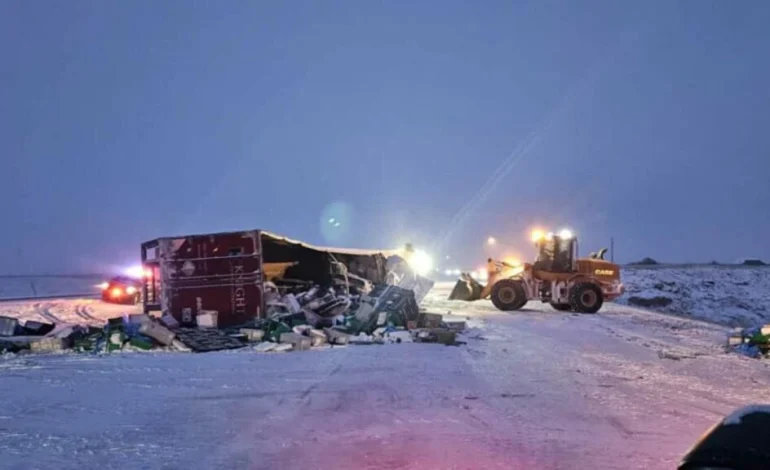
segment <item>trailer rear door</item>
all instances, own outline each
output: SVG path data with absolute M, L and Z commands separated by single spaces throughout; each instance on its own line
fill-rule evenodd
M 262 292 L 263 284 L 261 248 L 259 230 L 161 239 L 157 240 L 158 258 L 155 262 L 160 278 L 160 305 L 162 310 L 169 313 L 182 323 L 192 323 L 202 310 L 218 311 L 219 326 L 230 326 L 244 323 L 262 315 Z

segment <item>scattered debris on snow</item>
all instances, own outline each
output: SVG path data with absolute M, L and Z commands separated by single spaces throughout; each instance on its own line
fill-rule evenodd
M 20 352 L 24 350 L 46 353 L 68 350 L 94 353 L 124 351 L 153 351 L 205 352 L 243 348 L 251 344 L 252 350 L 260 352 L 295 351 L 344 346 L 348 344 L 395 344 L 417 342 L 434 342 L 449 345 L 464 344 L 456 341 L 456 335 L 466 329 L 466 321 L 459 317 L 444 321 L 444 315 L 420 309 L 413 290 L 390 284 L 364 285 L 368 291 L 307 286 L 282 295 L 277 289 L 268 304 L 267 316 L 236 327 L 217 328 L 217 311 L 204 311 L 194 316 L 197 325 L 181 327 L 178 320 L 165 314 L 158 318 L 145 314 L 128 313 L 108 319 L 103 326 L 68 324 L 48 324 L 29 319 L 22 327 L 16 318 L 0 317 L 0 334 L 4 335 L 0 351 Z
M 745 329 L 738 328 L 728 337 L 727 344 L 728 350 L 753 358 L 759 358 L 765 356 L 770 356 L 770 323 L 762 327 L 747 328 Z

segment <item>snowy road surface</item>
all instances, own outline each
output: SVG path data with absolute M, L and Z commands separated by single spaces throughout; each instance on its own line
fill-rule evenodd
M 82 299 L 53 299 L 14 301 L 0 301 L 0 315 L 18 318 L 22 323 L 27 320 L 33 320 L 51 323 L 74 323 L 79 324 L 104 325 L 107 319 L 119 316 L 125 313 L 140 313 L 141 306 L 132 306 L 106 303 L 96 299 L 84 298 Z
M 57 468 L 268 469 L 310 468 L 403 469 L 669 469 L 708 426 L 740 404 L 767 401 L 770 382 L 768 363 L 720 352 L 725 328 L 610 304 L 599 315 L 568 315 L 534 303 L 526 311 L 508 314 L 495 311 L 486 301 L 469 304 L 443 301 L 448 291 L 442 286 L 427 299 L 434 311 L 470 316 L 478 326 L 467 333 L 467 345 L 453 347 L 425 344 L 362 346 L 293 353 L 260 354 L 250 351 L 205 354 L 131 353 L 102 357 L 67 355 L 43 357 L 23 356 L 0 360 L 0 453 L 3 469 Z

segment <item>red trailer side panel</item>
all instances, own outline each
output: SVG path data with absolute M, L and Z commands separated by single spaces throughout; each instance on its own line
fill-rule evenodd
M 261 315 L 263 284 L 260 231 L 248 231 L 158 239 L 156 264 L 160 279 L 159 305 L 162 311 L 169 313 L 182 323 L 194 322 L 196 315 L 203 310 L 213 310 L 218 312 L 218 322 L 220 327 L 242 324 Z M 144 246 L 152 246 L 156 242 L 148 242 L 143 245 L 143 258 L 145 253 Z

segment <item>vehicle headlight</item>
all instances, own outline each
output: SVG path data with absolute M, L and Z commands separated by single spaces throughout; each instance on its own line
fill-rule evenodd
M 128 295 L 132 295 L 136 293 L 137 291 L 136 287 L 130 286 L 126 288 L 126 292 Z
M 433 261 L 430 255 L 428 255 L 425 251 L 421 250 L 415 250 L 409 257 L 408 262 L 411 268 L 419 275 L 424 275 L 428 273 L 432 270 L 433 266 Z

